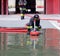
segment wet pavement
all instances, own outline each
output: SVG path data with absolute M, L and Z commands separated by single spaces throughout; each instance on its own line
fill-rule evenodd
M 40 31 L 44 34 L 42 34 L 38 37 L 38 41 L 37 39 L 35 43 L 36 45 L 35 46 L 35 50 L 33 46 L 34 44 L 34 43 L 31 39 L 30 41 L 30 36 L 26 34 L 22 34 L 21 32 L 21 34 L 17 33 L 8 33 L 7 36 L 9 38 L 6 38 L 6 34 L 4 34 L 4 38 L 5 37 L 2 45 L 1 40 L 1 36 L 0 37 L 0 56 L 59 56 L 59 51 L 58 50 L 53 48 L 54 47 L 48 47 L 50 48 L 45 47 L 45 37 L 44 32 L 46 31 L 42 30 Z M 7 41 L 6 42 L 6 40 L 7 40 Z M 0 34 L 1 35 L 1 33 Z

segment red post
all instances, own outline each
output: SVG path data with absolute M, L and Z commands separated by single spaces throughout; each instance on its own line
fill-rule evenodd
M 4 14 L 4 10 L 2 9 L 4 9 L 3 4 L 4 6 L 3 0 L 1 0 L 1 14 L 3 15 Z
M 4 14 L 8 15 L 8 0 L 1 0 L 1 14 L 4 15 Z
M 8 0 L 6 0 L 6 15 L 8 15 Z

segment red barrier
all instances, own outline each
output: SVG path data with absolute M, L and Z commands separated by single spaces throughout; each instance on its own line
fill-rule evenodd
M 31 36 L 35 35 L 36 36 L 40 34 L 39 32 L 35 31 L 34 32 L 30 32 L 30 35 L 33 35 Z
M 30 39 L 33 40 L 37 40 L 40 33 L 41 32 L 33 31 L 35 32 L 30 32 Z
M 0 32 L 22 32 L 26 33 L 28 30 L 25 28 L 0 28 Z

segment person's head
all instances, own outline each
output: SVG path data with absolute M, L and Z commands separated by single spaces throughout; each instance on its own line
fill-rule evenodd
M 35 14 L 34 17 L 35 20 L 38 20 L 39 19 L 39 15 L 37 14 Z

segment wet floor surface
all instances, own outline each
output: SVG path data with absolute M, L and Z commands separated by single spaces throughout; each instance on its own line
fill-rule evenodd
M 5 39 L 5 42 L 2 44 L 0 43 L 0 56 L 59 56 L 59 51 L 56 49 L 53 48 L 53 47 L 49 47 L 49 48 L 47 48 L 45 47 L 45 42 L 44 41 L 45 39 L 44 39 L 44 34 L 42 34 L 38 37 L 38 40 L 36 40 L 36 42 L 35 42 L 35 49 L 34 49 L 34 42 L 32 40 L 30 40 L 30 36 L 25 34 L 17 34 L 16 32 L 14 35 L 13 33 L 8 33 L 8 39 Z M 4 34 L 5 37 L 6 35 Z M 6 40 L 8 41 L 6 42 Z M 44 33 L 44 32 L 42 31 Z M 7 43 L 7 44 L 6 44 Z
M 26 47 L 14 46 L 9 46 L 8 50 L 1 50 L 0 52 L 0 56 L 59 56 L 58 51 L 54 49 L 50 49 L 52 48 L 44 50 L 42 46 L 41 45 L 38 49 L 34 49 L 30 47 Z

